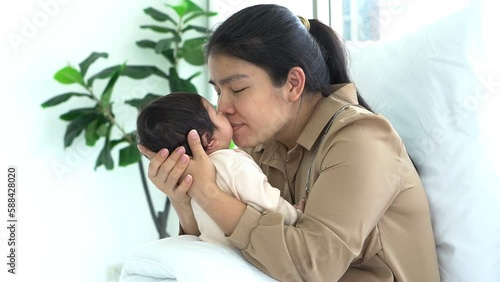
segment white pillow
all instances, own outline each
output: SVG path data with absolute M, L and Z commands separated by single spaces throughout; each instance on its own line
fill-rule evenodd
M 189 235 L 182 235 L 184 236 L 173 237 L 155 241 L 139 247 L 131 256 L 127 258 L 122 270 L 120 280 L 122 282 L 164 282 L 168 281 L 189 282 L 198 282 L 202 281 L 207 282 L 232 282 L 236 281 L 251 282 L 258 281 L 267 282 L 276 281 L 252 265 L 237 251 L 223 245 L 214 244 L 201 241 L 198 237 Z
M 351 74 L 361 94 L 375 110 L 388 118 L 401 135 L 410 154 L 419 166 L 421 177 L 429 199 L 440 267 L 442 282 L 500 281 L 500 182 L 498 146 L 500 146 L 498 106 L 490 106 L 499 101 L 500 76 L 498 71 L 500 62 L 486 43 L 492 34 L 487 34 L 484 24 L 500 26 L 497 14 L 493 22 L 480 21 L 485 14 L 481 2 L 476 1 L 466 5 L 462 10 L 407 36 L 392 42 L 379 42 L 371 44 L 348 43 L 351 60 Z

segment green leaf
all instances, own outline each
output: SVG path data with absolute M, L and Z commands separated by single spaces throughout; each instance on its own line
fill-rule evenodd
M 195 73 L 188 78 L 187 80 L 190 81 L 194 78 L 202 74 L 202 72 L 197 72 Z
M 171 67 L 170 69 L 170 73 L 169 86 L 171 91 L 174 92 L 178 92 L 182 91 L 191 92 L 197 93 L 196 87 L 189 81 L 181 78 L 179 77 L 177 72 L 175 68 Z
M 170 47 L 175 40 L 174 38 L 169 38 L 167 39 L 163 39 L 157 42 L 155 48 L 155 52 L 158 54 L 160 54 L 170 49 Z
M 143 40 L 135 42 L 137 45 L 142 48 L 147 48 L 156 50 L 156 45 L 157 43 L 151 40 Z M 161 53 L 171 64 L 175 64 L 175 61 L 173 53 L 173 49 L 169 49 Z
M 115 140 L 112 140 L 110 143 L 110 148 L 112 149 L 116 146 L 121 143 L 128 143 L 127 139 L 124 136 L 123 138 Z
M 149 93 L 140 99 L 133 99 L 125 101 L 125 103 L 134 107 L 139 110 L 140 110 L 145 106 L 154 100 L 160 97 L 162 97 L 162 95 L 152 94 L 153 93 Z
M 114 66 L 107 68 L 95 74 L 88 79 L 87 82 L 89 86 L 92 86 L 95 79 L 104 79 L 109 77 L 112 76 L 118 66 Z
M 185 24 L 192 20 L 201 16 L 204 16 L 209 17 L 217 15 L 217 13 L 216 12 L 200 11 L 201 12 L 196 12 L 191 15 L 184 20 L 184 24 Z
M 207 34 L 208 33 L 208 29 L 205 27 L 190 25 L 187 26 L 187 27 L 182 30 L 182 32 L 186 32 L 190 30 L 194 30 L 199 32 Z
M 178 32 L 174 29 L 161 26 L 153 25 L 143 25 L 139 27 L 145 29 L 150 29 L 156 32 L 163 33 L 171 33 L 177 36 L 179 36 Z
M 88 146 L 94 146 L 96 142 L 99 138 L 99 136 L 96 131 L 98 125 L 99 119 L 94 119 L 88 124 L 85 130 L 85 134 L 86 144 Z
M 154 75 L 167 79 L 168 79 L 168 75 L 166 73 L 159 69 L 155 66 L 126 66 L 122 72 L 121 75 L 122 75 L 135 79 L 141 79 Z
M 96 163 L 95 168 L 96 170 L 99 166 L 104 165 L 107 170 L 112 170 L 114 167 L 114 163 L 111 154 L 111 150 L 109 141 L 107 139 L 98 157 Z
M 110 134 L 112 129 L 112 125 L 110 125 L 107 130 L 106 134 L 106 138 L 104 144 L 104 145 L 96 161 L 95 168 L 93 169 L 97 169 L 99 166 L 104 165 L 106 169 L 111 170 L 113 169 L 114 165 L 113 160 L 111 154 L 112 145 L 112 141 L 110 141 Z
M 64 138 L 64 146 L 65 148 L 71 145 L 74 139 L 85 129 L 88 124 L 95 117 L 94 115 L 90 115 L 82 118 L 76 119 L 70 122 L 70 123 L 67 127 Z
M 154 20 L 162 22 L 166 21 L 170 21 L 175 25 L 177 25 L 177 22 L 176 22 L 168 15 L 158 10 L 151 7 L 144 9 L 144 11 L 147 15 L 151 16 Z
M 99 114 L 99 113 L 96 108 L 77 108 L 79 109 L 75 109 L 71 110 L 60 116 L 60 119 L 67 121 L 70 121 L 87 117 L 91 115 L 95 115 Z
M 96 132 L 99 136 L 100 137 L 105 137 L 108 130 L 112 125 L 111 123 L 104 123 L 100 125 L 99 126 L 96 131 Z
M 83 86 L 84 86 L 84 83 L 83 78 L 80 72 L 72 67 L 71 66 L 67 66 L 58 71 L 54 76 L 55 80 L 63 84 L 70 84 L 77 83 Z
M 99 58 L 108 58 L 108 54 L 107 53 L 103 53 L 93 52 L 92 54 L 79 64 L 80 70 L 82 77 L 85 77 L 87 71 L 91 64 L 92 64 Z
M 174 50 L 172 49 L 170 49 L 166 51 L 161 54 L 173 65 L 175 65 Z
M 101 95 L 101 103 L 103 110 L 104 111 L 105 111 L 109 108 L 111 97 L 112 92 L 115 84 L 125 67 L 125 65 L 121 65 L 115 69 L 115 71 L 111 78 L 108 82 L 104 90 Z
M 123 148 L 119 151 L 119 166 L 126 166 L 135 163 L 139 161 L 141 157 L 141 155 L 137 148 L 138 147 L 134 144 L 130 145 L 130 146 Z
M 137 45 L 142 48 L 146 48 L 155 49 L 156 47 L 156 42 L 155 42 L 151 40 L 141 40 L 136 42 Z
M 85 96 L 90 97 L 90 95 L 83 93 L 70 92 L 62 94 L 61 94 L 54 97 L 48 100 L 41 104 L 42 108 L 45 108 L 55 106 L 68 100 L 72 97 L 75 96 L 80 97 Z
M 181 17 L 189 13 L 201 11 L 203 11 L 201 8 L 191 1 L 189 0 L 184 0 L 178 5 L 171 5 L 167 4 L 165 5 L 171 8 Z
M 203 45 L 206 41 L 206 37 L 199 37 L 201 38 L 196 38 L 190 39 L 185 41 L 184 44 L 181 49 L 181 53 L 183 58 L 189 63 L 196 66 L 200 66 L 204 64 L 205 60 L 203 50 Z
M 103 115 L 99 115 L 90 122 L 89 123 L 85 129 L 85 143 L 89 146 L 94 146 L 97 141 L 101 137 L 107 136 L 106 135 L 106 133 L 108 128 L 111 124 Z
M 142 79 L 150 76 L 151 75 L 156 75 L 163 78 L 168 79 L 168 75 L 164 72 L 159 69 L 155 66 L 125 66 L 120 73 L 120 75 L 129 77 L 135 79 Z M 115 73 L 117 69 L 124 66 L 114 66 L 105 69 L 91 77 L 88 81 L 88 85 L 92 85 L 95 79 L 104 79 L 110 77 Z

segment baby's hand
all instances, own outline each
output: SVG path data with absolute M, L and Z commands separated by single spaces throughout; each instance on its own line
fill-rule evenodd
M 297 204 L 293 205 L 296 209 L 302 212 L 304 212 L 305 207 L 305 203 L 306 201 L 303 197 Z

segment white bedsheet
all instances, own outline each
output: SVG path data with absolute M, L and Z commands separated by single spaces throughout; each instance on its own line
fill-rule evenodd
M 199 240 L 196 236 L 184 235 L 183 236 L 173 237 L 155 241 L 140 247 L 128 258 L 123 267 L 120 279 L 121 282 L 156 282 L 177 281 L 181 282 L 188 281 L 215 281 L 219 282 L 224 281 L 276 281 L 252 265 L 238 252 L 228 247 L 204 242 Z

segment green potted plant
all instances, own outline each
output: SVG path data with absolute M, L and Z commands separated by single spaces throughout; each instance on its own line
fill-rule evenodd
M 108 170 L 113 170 L 115 166 L 112 151 L 119 150 L 118 165 L 123 166 L 137 164 L 150 212 L 160 238 L 164 238 L 169 236 L 166 230 L 168 213 L 170 208 L 168 197 L 162 210 L 157 213 L 152 202 L 140 154 L 136 148 L 135 131 L 127 132 L 119 121 L 120 117 L 115 115 L 113 110 L 115 106 L 113 90 L 119 79 L 124 76 L 137 80 L 145 79 L 151 76 L 157 76 L 168 81 L 170 92 L 181 91 L 198 92 L 191 80 L 201 74 L 201 69 L 205 63 L 202 50 L 202 46 L 207 38 L 207 28 L 192 24 L 196 18 L 213 16 L 217 14 L 204 10 L 189 0 L 183 0 L 180 4 L 176 5 L 165 4 L 166 11 L 161 11 L 150 7 L 143 10 L 155 23 L 154 24 L 142 25 L 142 29 L 162 34 L 165 37 L 157 41 L 145 39 L 135 42 L 139 47 L 153 50 L 160 57 L 168 62 L 168 70 L 163 70 L 153 65 L 129 65 L 125 63 L 105 68 L 89 76 L 88 72 L 93 63 L 100 58 L 107 58 L 109 54 L 101 52 L 92 52 L 89 56 L 79 63 L 77 67 L 69 65 L 56 72 L 54 79 L 64 85 L 78 86 L 77 90 L 71 90 L 65 93 L 57 95 L 41 104 L 42 108 L 53 107 L 74 98 L 90 100 L 94 106 L 73 108 L 59 117 L 68 123 L 64 137 L 64 148 L 72 145 L 75 138 L 83 135 L 87 146 L 94 146 L 103 138 L 102 148 L 96 158 L 95 169 L 103 166 Z M 139 110 L 146 104 L 162 95 L 148 93 L 144 96 L 126 100 L 126 104 Z M 186 78 L 182 78 L 179 74 L 179 63 L 183 60 L 200 69 Z M 104 87 L 100 89 L 94 86 L 95 80 L 105 80 Z

